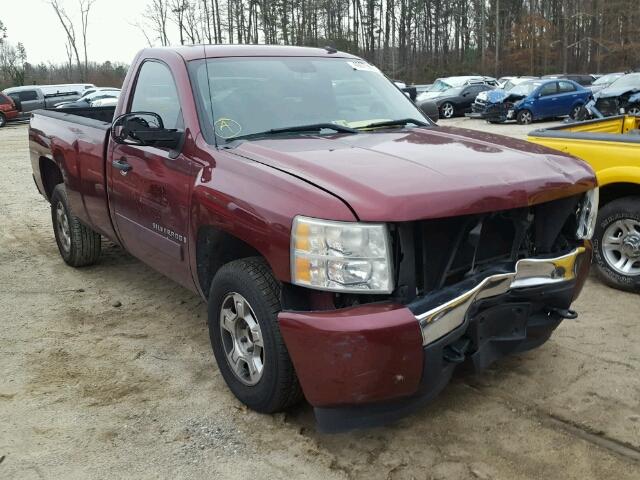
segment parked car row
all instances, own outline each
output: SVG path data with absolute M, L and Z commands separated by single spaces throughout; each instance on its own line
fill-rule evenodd
M 92 106 L 112 106 L 116 104 L 120 90 L 112 87 L 101 88 L 91 84 L 66 84 L 62 85 L 34 85 L 14 87 L 5 89 L 0 95 L 0 127 L 5 126 L 9 121 L 27 118 L 31 112 L 40 109 L 63 108 L 80 108 Z
M 440 78 L 426 88 L 422 86 L 416 98 L 417 105 L 425 112 L 437 110 L 441 118 L 450 118 L 461 115 L 484 119 L 495 124 L 513 120 L 521 124 L 530 124 L 534 121 L 567 116 L 574 120 L 579 120 L 623 114 L 640 115 L 640 73 L 628 73 L 618 72 L 596 77 L 592 75 L 567 74 L 547 75 L 540 78 L 534 77 L 502 77 L 497 80 L 491 77 L 467 76 Z

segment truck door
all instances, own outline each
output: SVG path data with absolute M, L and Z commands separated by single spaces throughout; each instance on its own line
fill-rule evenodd
M 557 82 L 549 82 L 541 87 L 536 104 L 537 116 L 543 118 L 559 115 L 560 108 L 558 106 L 558 101 Z
M 114 221 L 120 239 L 130 253 L 162 273 L 188 287 L 193 287 L 189 266 L 188 248 L 190 187 L 194 184 L 196 171 L 188 158 L 181 154 L 171 159 L 169 149 L 145 146 L 122 145 L 111 142 L 111 149 L 106 169 L 111 169 L 110 175 L 111 199 Z M 126 112 L 152 112 L 161 116 L 165 128 L 184 130 L 184 125 L 180 97 L 173 77 L 167 65 L 157 60 L 147 60 L 140 66 Z M 128 172 L 121 169 L 124 164 Z

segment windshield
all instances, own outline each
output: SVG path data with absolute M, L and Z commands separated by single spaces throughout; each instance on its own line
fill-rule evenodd
M 613 89 L 624 88 L 640 88 L 640 73 L 633 73 L 625 75 L 612 83 L 609 87 Z
M 623 74 L 619 73 L 616 73 L 612 74 L 608 74 L 601 77 L 594 81 L 592 85 L 606 85 L 611 83 L 622 76 Z
M 309 57 L 261 57 L 239 58 L 235 57 L 191 61 L 189 67 L 195 93 L 204 107 L 202 114 L 203 129 L 215 134 L 218 139 L 231 139 L 278 129 L 315 124 L 332 124 L 356 128 L 377 122 L 411 118 L 429 122 L 408 98 L 399 90 L 376 68 L 361 60 L 340 58 L 333 59 Z
M 533 92 L 537 87 L 542 84 L 539 82 L 526 82 L 515 86 L 509 91 L 510 94 L 521 95 L 527 96 Z
M 438 79 L 434 83 L 429 89 L 430 92 L 439 92 L 444 91 L 450 88 L 452 88 L 452 85 L 442 80 Z

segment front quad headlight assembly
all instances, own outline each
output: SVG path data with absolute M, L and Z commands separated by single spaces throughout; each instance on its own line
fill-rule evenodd
M 389 232 L 386 224 L 377 224 L 321 220 L 297 215 L 293 222 L 291 240 L 291 267 L 292 283 L 302 286 L 316 289 L 340 292 L 390 294 L 393 290 L 393 274 Z
M 598 214 L 599 194 L 599 188 L 594 189 L 586 192 L 578 207 L 577 220 L 578 225 L 576 235 L 578 239 L 583 239 L 588 240 L 592 238 L 595 228 Z

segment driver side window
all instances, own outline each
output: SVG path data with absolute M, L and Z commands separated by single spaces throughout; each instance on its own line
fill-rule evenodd
M 183 121 L 179 98 L 176 86 L 170 71 L 166 65 L 156 61 L 146 61 L 141 67 L 138 76 L 131 105 L 130 112 L 152 112 L 158 114 L 162 119 L 165 129 L 182 129 Z

